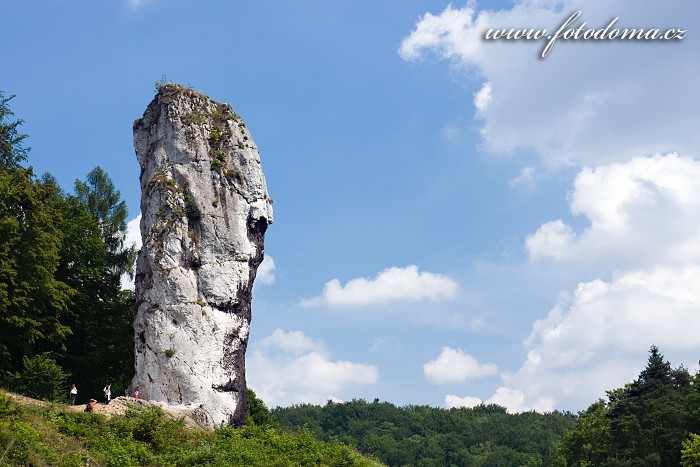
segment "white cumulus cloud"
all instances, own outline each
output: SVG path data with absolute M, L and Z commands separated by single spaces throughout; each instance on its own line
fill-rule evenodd
M 256 393 L 269 407 L 290 405 L 296 403 L 307 403 L 324 404 L 328 399 L 339 400 L 338 393 L 348 385 L 370 385 L 376 383 L 379 377 L 379 370 L 371 365 L 339 360 L 332 360 L 323 342 L 310 338 L 300 331 L 285 331 L 278 328 L 269 336 L 256 343 L 251 343 L 247 358 L 247 380 Z
M 564 295 L 546 317 L 534 323 L 532 332 L 525 342 L 528 357 L 518 371 L 503 375 L 504 385 L 487 401 L 506 406 L 511 411 L 533 410 L 546 411 L 554 409 L 581 410 L 597 399 L 605 396 L 605 391 L 622 386 L 638 375 L 646 363 L 646 354 L 651 345 L 657 345 L 675 367 L 682 364 L 690 368 L 697 360 L 700 350 L 697 340 L 697 331 L 700 327 L 700 265 L 672 266 L 616 274 L 610 282 L 599 279 L 582 283 L 570 294 Z
M 467 408 L 471 408 L 476 406 L 482 403 L 482 400 L 477 397 L 467 396 L 461 397 L 454 395 L 446 395 L 444 404 L 446 408 L 458 408 L 462 407 Z
M 475 94 L 474 101 L 475 106 L 479 112 L 485 112 L 487 109 L 492 97 L 492 86 L 490 82 L 486 82 L 479 91 Z
M 257 271 L 256 280 L 255 284 L 259 284 L 270 285 L 274 283 L 276 277 L 275 276 L 276 266 L 274 260 L 270 255 L 266 255 L 260 265 Z
M 140 229 L 141 213 L 138 216 L 127 223 L 127 231 L 124 244 L 126 247 L 134 245 L 137 251 L 141 248 L 142 244 Z M 121 278 L 121 286 L 123 290 L 134 290 L 135 284 L 128 274 L 123 274 Z
M 534 410 L 540 412 L 551 412 L 554 408 L 554 400 L 550 398 L 542 398 L 538 399 L 531 405 L 526 404 L 526 394 L 521 390 L 500 386 L 490 398 L 484 401 L 477 397 L 469 396 L 460 397 L 455 395 L 445 395 L 445 408 L 457 408 L 461 407 L 470 408 L 482 404 L 496 404 L 505 408 L 510 413 L 517 413 Z
M 440 15 L 436 16 L 426 12 L 421 18 L 412 34 L 403 40 L 399 49 L 399 55 L 406 60 L 415 60 L 421 57 L 425 49 L 431 49 L 445 58 L 461 57 L 475 59 L 484 51 L 480 46 L 482 31 L 483 27 L 487 25 L 485 15 L 475 15 L 475 10 L 468 6 L 461 9 L 455 9 L 450 4 Z
M 547 222 L 526 239 L 526 244 L 531 260 L 552 260 L 557 266 L 577 270 L 593 265 L 606 277 L 582 281 L 570 292 L 562 293 L 558 302 L 545 317 L 534 322 L 531 334 L 524 343 L 527 356 L 518 371 L 502 374 L 502 385 L 489 400 L 504 405 L 511 411 L 565 409 L 579 411 L 598 398 L 605 397 L 605 391 L 621 386 L 637 376 L 644 366 L 646 353 L 651 345 L 657 345 L 673 365 L 692 366 L 700 354 L 696 335 L 700 325 L 700 161 L 673 154 L 636 157 L 626 162 L 617 162 L 582 169 L 576 177 L 569 199 L 571 213 L 587 220 L 587 226 L 579 229 L 559 219 Z
M 292 355 L 299 355 L 320 349 L 323 350 L 324 346 L 323 342 L 318 340 L 313 340 L 300 331 L 285 331 L 281 329 L 276 329 L 273 333 L 260 341 L 260 348 L 265 350 L 272 349 L 280 350 Z
M 582 10 L 581 16 L 573 26 L 586 22 L 586 28 L 603 28 L 614 18 L 619 16 L 618 27 L 651 27 L 688 29 L 700 20 L 700 10 L 685 3 L 651 2 L 640 8 L 637 0 L 622 0 L 614 2 L 565 0 L 559 1 L 519 0 L 511 8 L 495 11 L 475 8 L 471 2 L 461 8 L 449 6 L 439 14 L 425 13 L 418 21 L 414 30 L 402 41 L 398 53 L 403 59 L 412 61 L 431 55 L 450 60 L 458 69 L 466 70 L 465 79 L 487 83 L 477 94 L 474 102 L 481 126 L 480 132 L 486 149 L 496 153 L 507 153 L 520 150 L 534 151 L 549 166 L 598 164 L 613 161 L 624 161 L 633 156 L 673 151 L 687 153 L 700 147 L 700 116 L 695 109 L 700 93 L 694 78 L 700 74 L 700 62 L 695 58 L 699 39 L 688 34 L 683 40 L 659 42 L 643 41 L 606 41 L 582 40 L 556 41 L 547 58 L 539 58 L 547 40 L 485 40 L 482 35 L 492 28 L 526 28 L 547 29 L 551 35 L 575 10 Z
M 690 261 L 700 261 L 700 161 L 674 154 L 634 158 L 624 163 L 615 163 L 584 169 L 577 175 L 570 197 L 570 209 L 573 215 L 585 217 L 590 225 L 579 232 L 560 219 L 547 222 L 525 240 L 530 259 L 551 259 L 561 261 L 606 263 L 617 270 L 654 264 L 681 264 Z
M 518 371 L 506 377 L 506 386 L 523 391 L 529 404 L 541 397 L 549 397 L 565 408 L 579 408 L 604 395 L 605 390 L 620 386 L 637 375 L 644 363 L 644 354 L 653 343 L 671 355 L 671 363 L 688 365 L 697 360 L 700 351 L 694 331 L 700 327 L 700 161 L 672 153 L 584 168 L 576 177 L 569 199 L 571 213 L 587 219 L 588 227 L 577 229 L 560 219 L 545 223 L 525 241 L 531 260 L 549 259 L 567 268 L 595 265 L 611 274 L 611 279 L 597 279 L 581 282 L 572 293 L 567 293 L 544 319 L 535 322 L 532 333 L 525 343 L 528 353 L 526 361 Z
M 444 346 L 440 355 L 436 358 L 423 365 L 424 375 L 428 381 L 434 384 L 441 384 L 465 381 L 495 374 L 499 371 L 496 364 L 488 363 L 482 364 L 474 357 L 465 353 L 460 349 L 455 349 Z
M 523 342 L 527 355 L 518 371 L 501 374 L 502 384 L 483 402 L 504 405 L 509 411 L 565 409 L 579 410 L 635 377 L 644 366 L 649 347 L 655 343 L 674 365 L 694 363 L 700 351 L 695 335 L 700 323 L 700 161 L 693 159 L 700 145 L 700 117 L 695 106 L 700 94 L 693 77 L 700 74 L 700 62 L 695 57 L 700 35 L 666 43 L 646 41 L 557 41 L 546 59 L 539 56 L 547 41 L 489 41 L 482 36 L 490 28 L 545 28 L 553 32 L 573 11 L 582 10 L 575 28 L 585 21 L 585 28 L 602 28 L 619 16 L 618 27 L 671 28 L 688 29 L 700 20 L 700 11 L 685 4 L 649 3 L 640 9 L 638 1 L 520 0 L 499 11 L 480 10 L 472 3 L 423 15 L 398 49 L 402 59 L 414 61 L 430 55 L 449 60 L 477 89 L 472 102 L 484 149 L 492 153 L 537 156 L 541 166 L 527 167 L 510 185 L 517 189 L 536 183 L 536 174 L 565 166 L 581 167 L 569 194 L 570 212 L 576 219 L 548 219 L 525 240 L 531 267 L 558 267 L 589 274 L 572 292 L 565 293 L 545 317 L 535 322 L 530 336 Z M 474 406 L 477 397 L 447 395 L 445 406 Z
M 496 391 L 490 398 L 486 400 L 485 404 L 496 404 L 505 407 L 509 413 L 516 413 L 534 410 L 538 412 L 549 412 L 554 410 L 555 401 L 549 397 L 540 397 L 530 403 L 526 403 L 526 397 L 523 391 L 506 387 L 499 387 Z
M 374 279 L 358 278 L 348 281 L 345 285 L 341 285 L 340 280 L 334 279 L 326 283 L 321 295 L 310 299 L 303 300 L 301 305 L 310 306 L 316 305 L 345 306 L 370 305 L 394 301 L 435 301 L 454 298 L 458 287 L 457 282 L 447 276 L 428 272 L 420 272 L 417 266 L 411 265 L 403 268 L 395 267 L 386 269 L 378 274 Z

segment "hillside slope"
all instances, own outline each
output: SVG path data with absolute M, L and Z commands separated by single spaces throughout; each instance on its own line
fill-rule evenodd
M 377 462 L 362 456 L 348 447 L 336 442 L 328 443 L 320 442 L 307 431 L 289 435 L 270 426 L 246 426 L 237 429 L 228 427 L 210 430 L 188 426 L 184 418 L 176 418 L 156 405 L 118 400 L 108 406 L 98 404 L 96 413 L 84 413 L 81 407 L 71 407 L 60 404 L 50 404 L 0 391 L 0 465 L 67 466 L 272 466 L 381 466 Z

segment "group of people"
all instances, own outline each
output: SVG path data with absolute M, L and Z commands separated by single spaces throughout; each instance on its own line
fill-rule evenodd
M 72 384 L 70 391 L 70 405 L 72 406 L 76 405 L 77 397 L 78 392 L 76 384 Z M 111 383 L 109 383 L 103 388 L 103 392 L 105 397 L 105 404 L 109 404 L 111 400 Z M 90 399 L 86 405 L 85 412 L 92 412 L 94 408 L 97 403 L 97 399 Z M 136 388 L 133 394 L 134 399 L 139 399 L 140 395 L 139 394 L 138 388 Z

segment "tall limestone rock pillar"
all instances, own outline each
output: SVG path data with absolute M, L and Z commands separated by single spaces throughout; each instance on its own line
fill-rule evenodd
M 263 258 L 264 233 L 274 217 L 257 148 L 243 121 L 228 104 L 220 104 L 193 90 L 174 84 L 163 85 L 141 118 L 134 122 L 134 143 L 141 170 L 141 232 L 143 245 L 138 257 L 135 284 L 136 295 L 135 328 L 136 374 L 130 389 L 138 389 L 142 398 L 196 409 L 206 425 L 226 423 L 239 425 L 245 422 L 247 411 L 245 358 L 251 315 L 251 294 L 257 269 Z

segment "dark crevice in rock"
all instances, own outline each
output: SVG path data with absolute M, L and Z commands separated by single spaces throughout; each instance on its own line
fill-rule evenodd
M 245 371 L 245 354 L 247 346 L 247 338 L 241 339 L 237 332 L 235 332 L 226 336 L 224 341 L 225 345 L 222 365 L 227 372 L 235 375 L 235 379 L 231 380 L 215 389 L 219 391 L 236 392 L 239 400 L 232 418 L 231 423 L 235 426 L 240 426 L 245 423 L 247 416 L 247 385 Z M 248 314 L 250 309 L 248 305 Z
M 264 236 L 269 224 L 269 220 L 263 217 L 254 218 L 249 214 L 247 221 L 248 226 L 247 233 L 249 240 L 255 247 L 255 254 L 250 257 L 249 262 L 249 267 L 250 271 L 249 282 L 247 289 L 248 294 L 246 298 L 250 301 L 253 283 L 257 274 L 257 270 L 264 257 Z
M 247 339 L 241 339 L 237 332 L 225 337 L 225 344 L 222 365 L 226 371 L 236 375 L 235 379 L 222 386 L 216 390 L 221 390 L 237 392 L 240 398 L 231 422 L 236 425 L 244 423 L 247 417 L 247 385 L 245 377 L 245 354 L 247 347 Z M 268 225 L 268 220 L 264 218 L 253 218 L 249 214 L 247 234 L 250 241 L 255 247 L 256 254 L 249 259 L 249 280 L 247 284 L 242 284 L 237 291 L 236 303 L 233 308 L 233 312 L 242 317 L 246 322 L 250 322 L 251 314 L 252 289 L 258 266 L 262 261 L 264 254 L 264 235 Z
M 230 302 L 228 303 L 210 303 L 211 307 L 219 311 L 229 314 L 241 315 L 241 304 L 234 302 Z
M 239 392 L 239 388 L 235 380 L 229 380 L 228 382 L 222 385 L 213 385 L 212 388 L 217 391 L 220 392 Z

